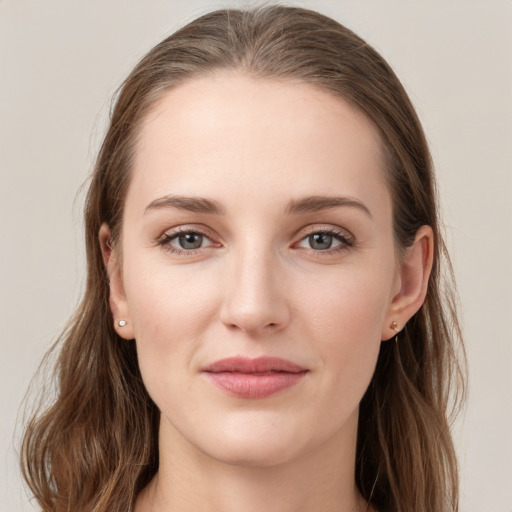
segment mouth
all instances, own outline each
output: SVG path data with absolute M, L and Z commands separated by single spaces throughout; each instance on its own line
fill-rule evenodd
M 201 370 L 213 385 L 234 397 L 250 399 L 264 398 L 294 386 L 299 383 L 309 370 L 287 360 L 273 357 L 262 357 L 254 359 L 239 357 L 234 357 L 217 361 Z

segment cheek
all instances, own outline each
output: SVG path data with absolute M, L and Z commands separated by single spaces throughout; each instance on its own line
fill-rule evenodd
M 163 342 L 167 339 L 179 340 L 188 337 L 200 328 L 204 319 L 210 316 L 213 304 L 211 300 L 215 289 L 215 284 L 212 279 L 208 279 L 208 272 L 195 270 L 188 265 L 170 265 L 165 263 L 165 258 L 140 255 L 138 258 L 136 254 L 125 261 L 125 269 L 129 269 L 124 276 L 125 288 L 129 309 L 137 339 L 155 342 Z
M 309 319 L 313 331 L 330 333 L 329 338 L 339 339 L 344 344 L 357 345 L 369 342 L 380 341 L 381 330 L 390 304 L 390 293 L 392 282 L 392 273 L 389 268 L 372 270 L 370 266 L 363 268 L 343 268 L 331 274 L 327 274 L 304 288 L 298 295 L 302 297 L 300 302 L 304 317 Z
M 356 407 L 368 386 L 373 374 L 380 348 L 382 328 L 388 311 L 391 279 L 383 279 L 381 275 L 390 275 L 378 271 L 374 272 L 368 268 L 363 272 L 354 271 L 340 272 L 336 278 L 317 283 L 315 287 L 303 294 L 304 300 L 302 304 L 304 318 L 309 318 L 309 322 L 302 328 L 308 338 L 315 341 L 315 349 L 319 357 L 318 363 L 323 377 L 322 392 L 337 404 L 342 404 L 349 409 Z M 323 400 L 318 395 L 317 400 Z
M 187 371 L 192 367 L 194 355 L 203 342 L 204 334 L 215 313 L 215 304 L 213 300 L 214 283 L 200 279 L 197 272 L 192 272 L 188 269 L 155 264 L 132 259 L 125 262 L 125 269 L 138 269 L 125 276 L 125 290 L 136 341 L 139 364 L 144 381 L 151 396 L 155 398 L 170 389 L 180 388 L 183 384 L 181 380 Z

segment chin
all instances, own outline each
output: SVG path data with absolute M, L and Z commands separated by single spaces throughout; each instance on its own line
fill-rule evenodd
M 286 463 L 294 457 L 296 450 L 291 450 L 285 446 L 278 445 L 280 443 L 256 442 L 242 442 L 238 443 L 228 442 L 221 446 L 216 446 L 205 453 L 215 460 L 224 464 L 242 467 L 271 467 Z
M 217 428 L 215 433 L 211 429 L 206 437 L 203 433 L 200 449 L 206 454 L 217 461 L 230 465 L 254 467 L 269 467 L 285 463 L 307 450 L 308 441 L 304 431 L 300 432 L 290 424 L 286 425 L 277 418 L 266 417 L 262 418 L 261 415 L 250 415 L 242 421 L 232 421 Z

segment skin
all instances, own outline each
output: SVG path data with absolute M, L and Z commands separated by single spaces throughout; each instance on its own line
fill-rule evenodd
M 103 226 L 99 234 L 112 287 L 110 301 L 118 333 L 127 340 L 136 339 L 140 367 L 147 390 L 160 410 L 160 469 L 151 483 L 138 497 L 135 511 L 244 511 L 278 510 L 282 512 L 358 511 L 366 506 L 356 489 L 354 475 L 358 406 L 374 372 L 380 344 L 396 334 L 390 324 L 396 320 L 399 331 L 423 303 L 432 262 L 432 233 L 429 227 L 420 228 L 414 244 L 399 261 L 393 239 L 391 198 L 384 178 L 380 138 L 374 126 L 348 103 L 308 84 L 248 77 L 238 72 L 218 72 L 212 76 L 188 82 L 165 94 L 144 122 L 135 155 L 133 174 L 127 195 L 119 250 L 110 251 L 108 226 Z M 218 359 L 241 355 L 252 358 L 267 355 L 285 358 L 309 370 L 298 385 L 262 399 L 245 399 L 232 396 L 212 385 L 200 370 Z M 223 213 L 195 212 L 160 203 L 169 196 L 203 197 L 216 202 Z M 313 211 L 286 212 L 290 203 L 310 196 L 350 198 L 347 204 Z M 176 227 L 205 234 L 194 237 L 201 246 L 193 251 L 181 248 Z M 325 238 L 319 247 L 309 235 L 333 230 L 338 238 Z M 121 318 L 128 322 L 123 328 L 116 324 Z

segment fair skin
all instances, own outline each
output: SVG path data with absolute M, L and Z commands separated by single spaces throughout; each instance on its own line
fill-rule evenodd
M 192 80 L 166 93 L 142 126 L 126 200 L 120 245 L 111 252 L 108 225 L 99 232 L 110 281 L 110 302 L 119 336 L 135 341 L 144 384 L 161 413 L 159 444 L 160 467 L 156 477 L 137 499 L 135 512 L 183 512 L 192 510 L 235 512 L 353 512 L 366 509 L 353 480 L 359 403 L 372 377 L 381 343 L 396 334 L 390 324 L 396 320 L 399 330 L 423 303 L 432 261 L 432 233 L 429 227 L 420 228 L 414 244 L 399 261 L 393 240 L 391 199 L 385 182 L 379 135 L 371 123 L 348 103 L 308 84 L 248 77 L 238 72 L 218 72 L 211 77 Z M 217 360 L 233 356 L 283 358 L 305 369 L 297 384 L 264 397 L 236 397 L 212 383 L 203 369 Z M 206 199 L 195 203 L 183 198 Z

